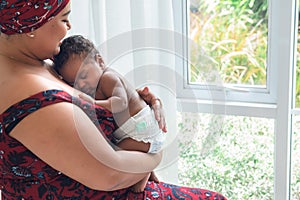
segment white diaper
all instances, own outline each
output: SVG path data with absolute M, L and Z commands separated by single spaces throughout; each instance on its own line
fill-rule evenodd
M 163 133 L 159 127 L 158 124 L 157 120 L 155 118 L 154 111 L 148 106 L 144 108 L 134 116 L 129 119 L 120 127 L 113 133 L 115 138 L 117 142 L 118 143 L 124 139 L 129 137 L 135 140 L 140 141 L 147 143 L 150 143 L 150 147 L 148 153 L 154 153 L 159 152 L 162 148 L 165 138 L 165 134 L 167 133 Z

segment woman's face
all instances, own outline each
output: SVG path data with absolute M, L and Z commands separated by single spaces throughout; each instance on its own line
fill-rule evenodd
M 69 21 L 70 7 L 70 3 L 68 3 L 64 9 L 57 15 L 51 20 L 38 29 L 34 31 L 35 37 L 33 41 L 32 40 L 33 45 L 37 45 L 32 49 L 36 49 L 34 53 L 38 58 L 43 59 L 51 58 L 55 55 L 59 53 L 60 49 L 60 44 L 62 40 L 66 35 L 67 31 L 71 28 L 71 25 Z

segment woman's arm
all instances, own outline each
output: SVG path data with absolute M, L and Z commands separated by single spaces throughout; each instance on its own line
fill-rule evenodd
M 51 166 L 57 170 L 93 189 L 109 191 L 128 187 L 134 184 L 143 178 L 158 165 L 161 159 L 161 154 L 148 154 L 132 151 L 114 151 L 101 134 L 96 127 L 82 110 L 73 104 L 63 102 L 45 107 L 29 115 L 18 124 L 10 134 L 22 143 L 35 154 Z

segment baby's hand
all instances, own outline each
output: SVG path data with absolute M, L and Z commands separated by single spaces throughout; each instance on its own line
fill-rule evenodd
M 84 93 L 81 93 L 78 95 L 79 97 L 80 98 L 93 104 L 95 103 L 95 99 L 94 99 L 90 96 Z
M 100 106 L 110 111 L 111 113 L 112 111 L 112 110 L 110 106 L 111 104 L 110 98 L 109 98 L 105 100 L 96 100 L 94 99 L 90 96 L 84 93 L 81 93 L 77 96 L 82 99 L 93 104 Z

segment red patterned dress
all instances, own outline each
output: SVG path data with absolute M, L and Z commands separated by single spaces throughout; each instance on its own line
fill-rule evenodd
M 13 105 L 0 115 L 0 185 L 2 192 L 2 200 L 96 200 L 121 200 L 130 199 L 128 200 L 143 199 L 147 200 L 156 199 L 179 199 L 184 200 L 188 199 L 207 200 L 225 200 L 226 198 L 216 192 L 195 188 L 182 187 L 161 182 L 160 183 L 148 182 L 144 192 L 140 193 L 134 193 L 128 188 L 111 192 L 101 191 L 91 189 L 57 171 L 45 163 L 19 142 L 8 135 L 11 131 L 20 121 L 31 113 L 45 106 L 61 102 L 69 102 L 77 105 L 81 107 L 98 127 L 103 130 L 109 140 L 113 141 L 112 133 L 116 127 L 111 113 L 106 110 L 88 103 L 72 96 L 64 91 L 58 90 L 48 90 L 36 94 Z

